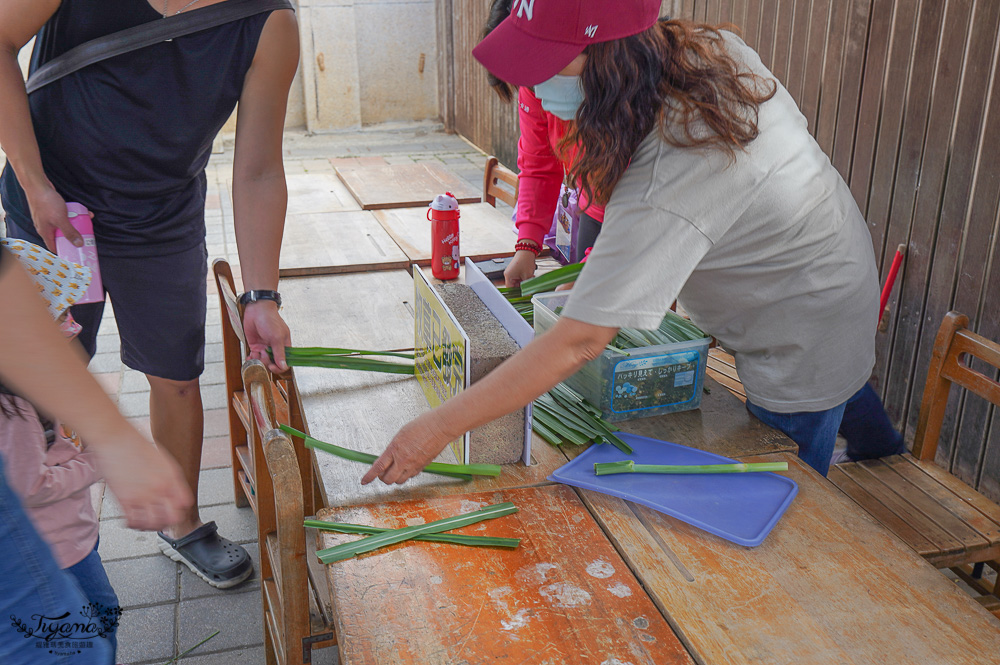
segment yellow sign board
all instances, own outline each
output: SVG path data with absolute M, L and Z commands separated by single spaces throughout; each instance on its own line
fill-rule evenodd
M 415 302 L 415 358 L 416 376 L 431 407 L 437 407 L 469 386 L 468 362 L 469 339 L 419 267 L 414 266 Z M 468 464 L 470 435 L 467 431 L 463 436 L 450 444 L 459 463 Z

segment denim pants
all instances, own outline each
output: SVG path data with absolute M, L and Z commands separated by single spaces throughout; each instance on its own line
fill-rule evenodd
M 906 450 L 902 435 L 893 428 L 878 396 L 867 383 L 847 401 L 828 410 L 816 412 L 776 413 L 753 404 L 748 400 L 745 405 L 751 413 L 766 424 L 783 432 L 799 445 L 799 457 L 823 476 L 827 475 L 838 432 L 847 440 L 847 455 L 853 461 L 876 458 L 902 453 Z
M 99 540 L 93 549 L 82 561 L 64 570 L 74 577 L 77 584 L 90 604 L 98 604 L 112 614 L 116 614 L 120 608 L 118 598 L 109 580 L 98 552 Z M 112 647 L 112 656 L 115 655 L 117 645 L 116 632 L 116 624 L 108 631 L 106 639 Z
M 95 637 L 96 618 L 91 616 L 89 602 L 68 572 L 60 569 L 49 548 L 35 530 L 16 495 L 7 485 L 0 459 L 0 662 L 4 665 L 108 665 L 114 663 L 112 645 L 108 640 Z

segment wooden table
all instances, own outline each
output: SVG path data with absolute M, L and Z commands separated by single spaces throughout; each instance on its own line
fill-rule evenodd
M 357 484 L 366 467 L 321 457 L 318 463 L 331 508 L 323 517 L 391 527 L 465 511 L 481 503 L 511 499 L 524 508 L 517 520 L 467 528 L 464 533 L 522 536 L 527 548 L 513 552 L 441 550 L 443 546 L 412 542 L 327 567 L 334 605 L 347 609 L 338 617 L 342 663 L 606 662 L 659 663 L 684 662 L 662 626 L 666 621 L 697 663 L 874 663 L 987 663 L 1000 652 L 1000 622 L 787 451 L 794 445 L 749 417 L 740 401 L 709 379 L 701 411 L 631 422 L 629 430 L 735 457 L 787 460 L 800 492 L 767 540 L 756 548 L 740 547 L 644 507 L 598 493 L 554 486 L 545 477 L 577 451 L 558 449 L 534 439 L 535 466 L 512 465 L 498 478 L 465 483 L 428 476 L 417 478 L 401 488 Z M 310 303 L 286 312 L 295 343 L 396 348 L 412 345 L 412 280 L 403 270 L 285 280 L 281 288 L 291 302 Z M 377 454 L 399 427 L 427 407 L 412 379 L 296 368 L 295 381 L 307 424 L 313 436 Z M 560 584 L 583 590 L 592 601 L 589 611 L 552 605 L 541 584 L 526 585 L 519 571 L 561 565 Z M 608 564 L 631 595 L 617 605 L 586 571 L 594 561 Z M 635 648 L 622 658 L 618 648 L 627 641 Z M 576 495 L 589 510 L 578 510 Z M 324 536 L 330 544 L 343 536 Z
M 736 545 L 645 507 L 591 491 L 581 490 L 583 499 L 699 663 L 774 663 L 858 665 L 919 664 L 981 665 L 996 661 L 1000 652 L 1000 622 L 953 583 L 866 514 L 832 484 L 789 453 L 747 458 L 753 461 L 788 461 L 790 477 L 799 484 L 799 494 L 764 543 L 754 549 Z
M 552 485 L 337 509 L 320 513 L 323 519 L 393 528 L 438 519 L 508 500 L 520 508 L 518 513 L 461 529 L 455 533 L 521 538 L 521 547 L 511 551 L 433 543 L 404 543 L 328 567 L 332 593 L 340 607 L 351 609 L 336 613 L 336 631 L 340 638 L 342 664 L 412 663 L 427 665 L 442 663 L 640 663 L 652 665 L 688 665 L 694 662 L 571 487 Z M 327 547 L 352 538 L 338 535 L 323 535 Z
M 486 203 L 460 205 L 460 252 L 462 257 L 475 261 L 513 255 L 516 238 L 509 216 Z M 413 262 L 423 265 L 429 264 L 432 254 L 430 224 L 426 216 L 427 210 L 426 206 L 375 211 L 375 217 L 389 235 Z
M 335 212 L 291 214 L 286 217 L 278 273 L 282 277 L 407 268 L 410 260 L 368 211 L 354 210 Z
M 371 210 L 389 208 L 425 207 L 438 195 L 451 192 L 461 204 L 481 202 L 481 189 L 473 187 L 440 165 L 428 163 L 424 164 L 367 164 L 335 167 L 336 173 L 363 210 Z

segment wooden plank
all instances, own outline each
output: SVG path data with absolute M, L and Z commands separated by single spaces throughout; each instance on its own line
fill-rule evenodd
M 744 22 L 744 40 L 750 47 L 759 52 L 760 48 L 759 36 L 760 31 L 761 7 L 763 0 L 746 0 L 746 10 Z
M 917 4 L 910 2 L 900 2 L 896 9 L 885 79 L 886 83 L 878 135 L 878 147 L 876 151 L 867 215 L 876 255 L 876 260 L 880 265 L 880 274 L 885 274 L 889 267 L 895 247 L 908 242 L 910 215 L 906 214 L 903 220 L 896 219 L 890 228 L 890 211 L 892 207 L 898 161 L 902 143 L 903 117 L 907 99 L 906 91 L 912 64 L 910 59 L 917 31 Z M 876 349 L 876 383 L 881 386 L 883 399 L 889 371 L 887 356 L 891 347 L 891 334 L 877 336 Z M 905 263 L 898 278 L 894 293 L 890 298 L 890 314 L 888 323 L 891 330 L 899 314 L 899 283 L 904 279 Z M 890 410 L 890 416 L 898 420 L 903 414 Z M 913 171 L 914 165 L 905 167 Z
M 364 210 L 395 208 L 425 207 L 438 195 L 449 191 L 458 199 L 459 204 L 481 202 L 481 191 L 453 174 L 441 165 L 430 163 L 411 164 L 340 166 L 334 170 L 352 195 Z
M 784 85 L 788 78 L 790 50 L 792 39 L 792 33 L 797 3 L 796 0 L 779 0 L 776 4 L 776 20 L 772 64 L 770 69 L 777 79 Z
M 289 215 L 286 219 L 279 265 L 279 275 L 283 277 L 314 274 L 330 274 L 338 272 L 355 272 L 374 269 L 396 269 L 405 268 L 409 262 L 407 255 L 402 251 L 370 212 L 358 210 L 353 212 L 343 212 Z
M 887 385 L 884 402 L 891 413 L 904 416 L 905 435 L 916 429 L 916 407 L 910 412 L 910 398 L 917 384 L 923 384 L 923 375 L 913 376 L 914 364 L 925 314 L 924 301 L 938 226 L 943 183 L 947 174 L 950 155 L 949 147 L 961 78 L 955 74 L 961 70 L 973 0 L 957 0 L 945 6 L 938 3 L 925 4 L 921 12 L 914 56 L 914 71 L 936 75 L 914 76 L 911 82 L 903 131 L 900 160 L 892 209 L 892 216 L 904 221 L 913 218 L 906 239 L 909 249 L 899 285 L 900 305 L 887 366 L 894 380 Z M 935 314 L 936 321 L 940 321 L 946 311 Z
M 834 465 L 829 470 L 828 477 L 837 487 L 856 502 L 865 512 L 873 517 L 923 557 L 938 551 L 936 547 L 920 533 L 890 510 L 850 477 L 843 472 L 838 466 Z
M 832 3 L 827 31 L 826 49 L 823 66 L 817 119 L 813 133 L 819 145 L 828 156 L 832 157 L 841 84 L 841 79 L 849 10 L 849 6 L 854 0 L 840 0 Z
M 994 502 L 980 494 L 970 491 L 970 487 L 954 476 L 932 462 L 917 460 L 909 455 L 903 455 L 904 459 L 947 488 L 967 504 L 979 511 L 988 519 L 994 523 L 1000 524 L 1000 507 Z
M 551 484 L 545 487 L 501 491 L 350 508 L 322 513 L 325 519 L 394 528 L 427 522 L 504 501 L 512 501 L 520 512 L 454 531 L 463 534 L 522 538 L 521 547 L 510 551 L 421 542 L 407 542 L 327 566 L 335 606 L 341 608 L 335 619 L 343 665 L 387 663 L 629 663 L 648 665 L 686 665 L 695 663 L 571 488 Z M 324 533 L 327 546 L 356 538 Z
M 988 547 L 991 540 L 990 536 L 979 532 L 964 521 L 963 516 L 975 517 L 975 511 L 960 507 L 960 501 L 952 501 L 944 504 L 947 494 L 938 490 L 941 486 L 931 482 L 923 482 L 919 476 L 906 477 L 896 473 L 884 460 L 866 460 L 858 463 L 858 467 L 868 472 L 872 477 L 905 501 L 912 509 L 928 519 L 961 543 L 963 550 L 970 553 Z
M 414 321 L 410 308 L 414 289 L 411 276 L 403 270 L 285 279 L 280 284 L 288 305 L 283 313 L 297 345 L 388 349 L 413 347 Z M 426 398 L 414 377 L 312 368 L 294 368 L 295 384 L 305 426 L 313 437 L 361 451 L 380 455 L 401 426 L 428 410 Z M 368 466 L 317 453 L 317 468 L 330 505 L 337 506 L 379 502 L 395 498 L 429 496 L 544 483 L 551 472 L 566 462 L 564 454 L 535 437 L 532 445 L 534 465 L 527 467 L 520 463 L 504 466 L 500 478 L 482 478 L 468 482 L 423 473 L 402 487 L 385 485 L 378 481 L 362 488 L 359 481 Z M 453 462 L 447 450 L 440 459 Z
M 924 471 L 925 465 L 921 465 L 911 456 L 893 456 L 882 460 L 883 465 L 932 498 L 943 507 L 973 529 L 983 538 L 993 543 L 1000 542 L 1000 508 L 995 509 L 998 519 L 994 520 L 980 511 L 963 497 L 971 495 L 972 489 L 965 486 L 959 494 Z M 958 483 L 949 483 L 955 487 L 959 487 Z
M 861 82 L 861 94 L 856 125 L 856 137 L 849 184 L 855 199 L 867 220 L 868 201 L 878 135 L 878 130 L 890 37 L 893 25 L 893 13 L 895 0 L 872 0 L 869 36 L 865 51 L 864 72 Z M 876 258 L 881 257 L 882 238 L 880 234 L 875 243 Z
M 1000 168 L 1000 80 L 994 76 L 989 94 L 983 94 L 984 87 L 997 63 L 997 50 L 1000 45 L 1000 4 L 976 5 L 969 48 L 969 63 L 963 71 L 966 81 L 963 86 L 953 155 L 941 210 L 942 222 L 938 244 L 953 242 L 954 231 L 960 227 L 961 241 L 957 250 L 946 244 L 940 257 L 936 256 L 931 278 L 933 284 L 949 277 L 939 266 L 955 262 L 954 289 L 949 308 L 970 315 L 970 328 L 989 339 L 1000 340 L 1000 326 L 995 308 L 984 308 L 983 304 L 995 288 L 997 247 L 996 240 L 997 217 L 1000 206 L 1000 189 L 996 185 L 995 177 Z M 953 439 L 971 449 L 976 441 L 985 443 L 989 418 L 989 406 L 980 399 L 966 399 L 959 413 L 954 408 L 946 411 L 939 448 L 939 457 L 946 467 L 976 483 L 976 475 L 981 476 L 980 489 L 1000 501 L 1000 488 L 996 479 L 1000 474 L 1000 458 L 983 449 L 982 469 L 971 469 L 965 458 L 971 451 L 962 451 L 962 461 L 952 468 Z M 928 312 L 938 308 L 939 287 L 929 290 Z M 994 286 L 989 286 L 991 264 L 993 266 Z M 983 61 L 983 49 L 989 54 L 989 60 Z
M 725 388 L 738 399 L 745 402 L 746 397 L 741 383 L 733 379 L 728 376 L 717 371 L 710 365 L 706 370 L 706 375 L 718 383 Z
M 940 555 L 966 552 L 962 542 L 943 529 L 927 516 L 913 509 L 910 504 L 891 489 L 876 481 L 857 464 L 850 463 L 837 465 L 839 469 L 878 501 L 930 541 Z
M 817 122 L 821 88 L 823 78 L 824 60 L 826 47 L 831 0 L 813 0 L 808 29 L 808 39 L 804 57 L 805 63 L 803 89 L 798 103 L 799 107 L 806 119 L 811 133 L 816 137 Z
M 649 509 L 612 497 L 584 490 L 582 497 L 699 662 L 733 665 L 768 663 L 875 665 L 890 663 L 948 663 L 952 665 L 980 665 L 995 658 L 1000 642 L 995 618 L 835 488 L 790 454 L 754 458 L 788 461 L 790 477 L 799 484 L 799 494 L 765 542 L 756 548 L 740 547 Z M 880 630 L 871 629 L 876 620 Z
M 512 224 L 509 216 L 484 203 L 460 205 L 460 251 L 462 257 L 478 260 L 512 255 L 516 238 L 512 231 Z M 426 218 L 426 207 L 380 210 L 375 212 L 375 218 L 411 261 L 428 265 L 432 255 L 430 222 Z
M 775 34 L 777 19 L 776 14 L 778 10 L 779 0 L 761 0 L 758 43 L 759 47 L 758 51 L 765 66 L 781 80 L 780 76 L 774 71 L 775 55 Z
M 741 38 L 745 41 L 746 33 L 746 0 L 732 0 L 732 6 L 730 14 L 730 20 L 739 30 Z
M 788 70 L 784 82 L 785 87 L 801 109 L 803 104 L 803 91 L 806 75 L 805 69 L 807 58 L 811 23 L 810 22 L 813 0 L 794 0 L 794 10 L 793 25 L 790 37 Z
M 342 182 L 335 175 L 331 166 L 329 173 L 290 174 L 285 176 L 288 192 L 288 204 L 286 215 L 291 216 L 318 213 L 326 213 L 362 210 L 360 206 Z
M 868 44 L 868 29 L 872 0 L 852 0 L 847 18 L 846 34 L 841 74 L 840 92 L 831 160 L 846 182 L 850 182 L 854 148 L 856 124 L 858 116 L 862 83 L 864 76 L 865 55 Z

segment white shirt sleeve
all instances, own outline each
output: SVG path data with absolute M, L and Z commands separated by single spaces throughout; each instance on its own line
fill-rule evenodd
M 607 209 L 604 226 L 563 311 L 563 315 L 585 323 L 609 327 L 629 327 L 641 329 L 655 329 L 696 267 L 712 246 L 712 242 L 691 222 L 638 197 L 626 200 L 614 196 Z

